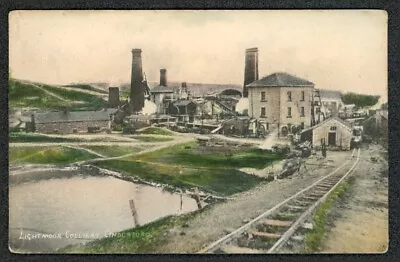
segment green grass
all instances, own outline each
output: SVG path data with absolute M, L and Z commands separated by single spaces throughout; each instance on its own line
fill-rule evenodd
M 338 186 L 335 190 L 331 192 L 326 201 L 319 206 L 315 212 L 312 219 L 314 226 L 313 230 L 307 233 L 305 237 L 305 247 L 303 252 L 308 253 L 316 252 L 320 249 L 324 236 L 326 232 L 326 225 L 329 219 L 330 212 L 333 207 L 338 199 L 342 198 L 347 191 L 350 186 L 354 183 L 354 176 L 349 179 Z
M 74 246 L 69 246 L 58 250 L 58 253 L 88 253 L 92 254 L 117 253 L 156 253 L 158 248 L 168 241 L 168 236 L 164 236 L 163 233 L 169 229 L 174 227 L 178 229 L 199 213 L 207 209 L 209 207 L 206 207 L 201 210 L 178 216 L 168 216 L 155 221 L 140 227 L 122 231 L 104 238 L 90 242 L 81 246 L 78 245 Z
M 32 148 L 14 147 L 10 147 L 9 152 L 9 159 L 10 163 L 23 163 L 46 164 L 61 164 L 70 163 L 96 158 L 98 157 L 83 150 L 79 150 L 70 148 L 62 147 L 38 147 Z
M 159 137 L 143 136 L 130 136 L 133 138 L 142 142 L 165 142 L 174 140 L 171 138 L 163 137 Z
M 106 106 L 107 102 L 101 98 L 95 95 L 82 92 L 69 90 L 39 83 L 34 83 L 37 85 L 67 100 L 68 101 L 63 101 L 55 97 L 48 94 L 42 90 L 30 84 L 26 84 L 16 79 L 9 79 L 9 105 L 12 107 L 33 107 L 50 110 L 59 110 L 63 109 L 72 110 L 97 110 Z M 83 101 L 83 103 L 76 103 L 76 101 Z
M 28 142 L 57 142 L 78 142 L 85 141 L 85 140 L 77 138 L 72 138 L 56 137 L 52 137 L 44 135 L 32 133 L 20 133 L 17 132 L 13 133 L 9 133 L 9 142 L 15 143 Z
M 150 127 L 138 132 L 140 134 L 153 134 L 164 135 L 168 135 L 170 136 L 174 134 L 170 131 L 162 128 L 154 127 Z
M 140 147 L 124 146 L 81 146 L 83 147 L 94 151 L 100 154 L 105 156 L 112 157 L 120 156 L 132 153 L 139 152 L 143 150 L 144 149 Z
M 260 177 L 249 175 L 236 169 L 239 167 L 264 167 L 280 157 L 271 153 L 259 152 L 253 148 L 239 149 L 230 153 L 231 155 L 227 158 L 226 153 L 210 152 L 200 152 L 196 142 L 191 142 L 135 156 L 127 157 L 122 159 L 102 161 L 95 164 L 101 167 L 124 172 L 148 180 L 171 185 L 182 188 L 187 188 L 198 187 L 203 190 L 223 195 L 228 195 L 247 190 L 265 180 Z M 256 161 L 264 161 L 262 164 Z M 191 156 L 185 156 L 186 153 Z
M 107 94 L 108 92 L 104 90 L 97 88 L 94 87 L 90 85 L 84 84 L 73 84 L 69 85 L 65 85 L 65 87 L 75 88 L 79 89 L 88 90 L 104 94 Z
M 83 101 L 86 103 L 76 105 L 74 110 L 95 110 L 103 108 L 107 106 L 107 102 L 101 98 L 95 95 L 77 91 L 69 90 L 64 89 L 48 85 L 46 85 L 42 84 L 41 86 L 45 89 L 66 99 L 68 99 L 72 101 Z M 67 105 L 65 106 L 69 106 L 71 105 Z
M 264 152 L 263 150 L 256 148 L 250 148 L 230 149 L 224 152 L 201 150 L 196 142 L 191 142 L 189 143 L 181 144 L 145 154 L 138 157 L 144 161 L 155 161 L 169 163 L 174 163 L 194 167 L 228 168 L 236 168 L 249 167 L 261 169 L 271 164 L 275 161 L 282 159 L 282 156 L 278 154 Z
M 9 82 L 9 105 L 12 107 L 34 107 L 48 109 L 52 109 L 58 107 L 61 101 L 53 96 L 50 96 L 43 91 L 31 85 L 22 83 L 16 80 L 10 79 Z

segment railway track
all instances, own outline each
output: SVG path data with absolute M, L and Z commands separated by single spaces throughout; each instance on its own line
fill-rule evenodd
M 284 247 L 286 248 L 296 241 L 303 241 L 300 238 L 293 235 L 302 229 L 306 226 L 305 221 L 311 216 L 313 212 L 327 197 L 355 168 L 360 158 L 360 149 L 354 149 L 349 159 L 340 166 L 330 173 L 297 193 L 278 204 L 229 234 L 214 242 L 198 252 L 199 253 L 279 253 Z

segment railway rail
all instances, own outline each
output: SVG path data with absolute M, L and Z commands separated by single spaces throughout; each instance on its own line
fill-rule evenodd
M 278 253 L 286 245 L 291 242 L 302 241 L 295 237 L 294 234 L 304 226 L 304 222 L 311 216 L 313 212 L 341 182 L 351 174 L 359 161 L 361 151 L 353 148 L 350 158 L 332 172 L 273 207 L 234 231 L 230 233 L 199 251 L 198 253 Z

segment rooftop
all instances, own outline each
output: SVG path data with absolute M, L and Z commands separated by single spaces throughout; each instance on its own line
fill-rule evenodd
M 341 100 L 341 92 L 339 91 L 323 89 L 318 89 L 318 90 L 320 93 L 321 98 L 330 99 L 334 99 Z
M 186 106 L 191 103 L 195 103 L 191 100 L 179 100 L 173 103 L 175 106 Z
M 106 109 L 108 110 L 92 111 L 74 111 L 70 112 L 66 111 L 49 112 L 35 113 L 34 117 L 35 119 L 35 123 L 47 123 L 68 122 L 72 122 L 95 121 L 103 121 L 110 120 L 110 115 L 116 113 L 118 109 Z
M 172 93 L 174 92 L 174 88 L 160 85 L 159 85 L 155 87 L 150 90 L 152 94 L 153 93 Z
M 314 87 L 314 83 L 313 83 L 309 81 L 283 72 L 277 72 L 270 75 L 266 76 L 247 85 L 249 87 Z

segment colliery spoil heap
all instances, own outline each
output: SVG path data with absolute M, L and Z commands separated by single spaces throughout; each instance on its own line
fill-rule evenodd
M 131 79 L 130 100 L 130 104 L 131 112 L 134 113 L 140 112 L 143 109 L 144 105 L 144 100 L 145 98 L 143 84 L 143 77 L 142 66 L 141 49 L 132 49 L 132 66 Z

